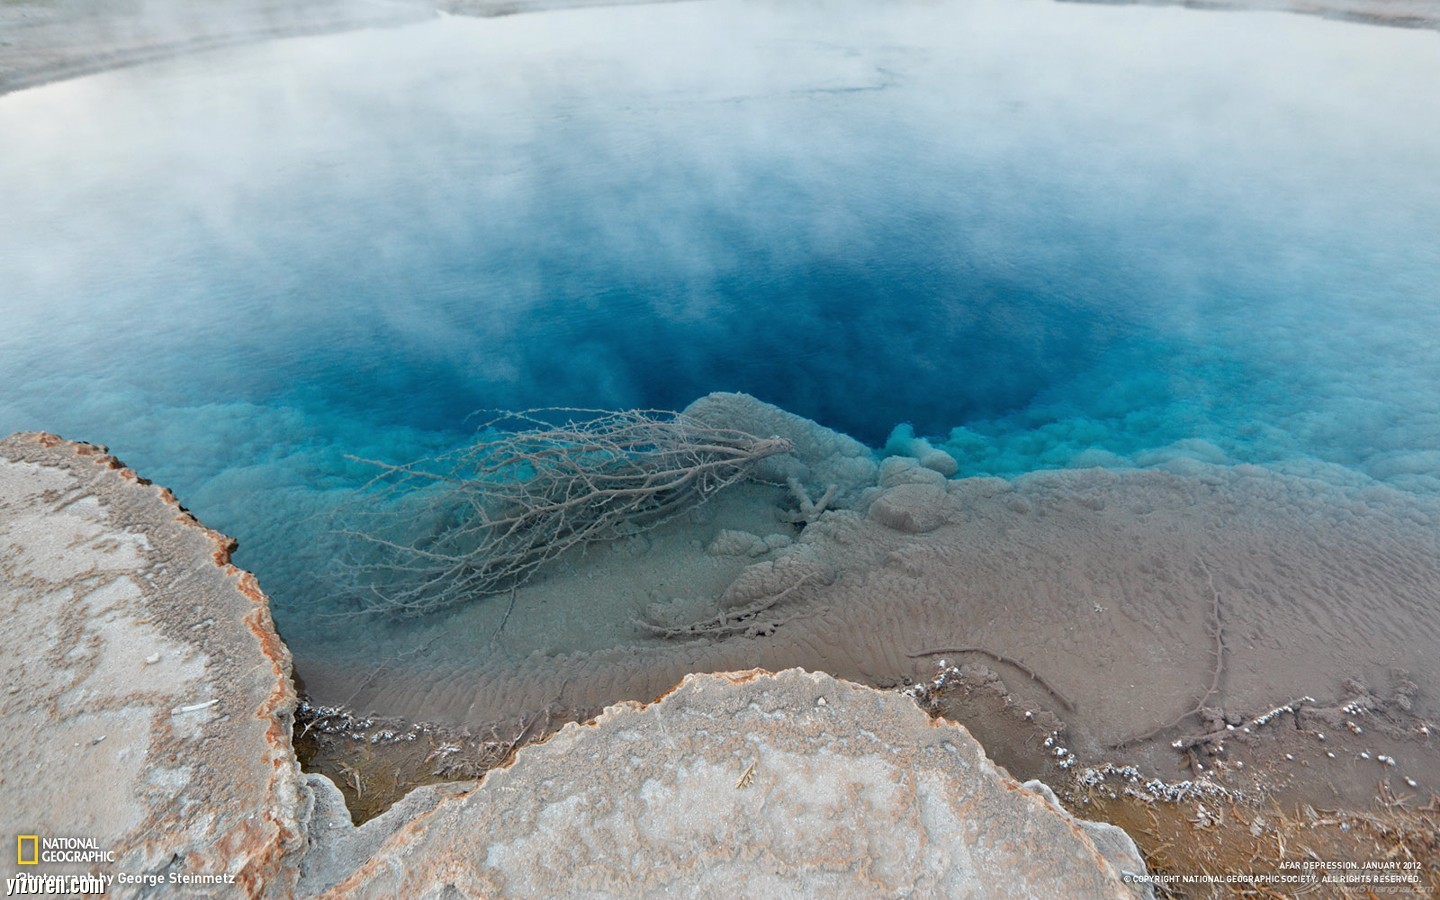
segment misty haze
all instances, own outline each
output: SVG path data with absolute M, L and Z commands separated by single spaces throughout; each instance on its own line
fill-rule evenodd
M 1274 13 L 999 0 L 893 3 L 710 1 L 465 17 L 216 48 L 0 96 L 0 433 L 41 430 L 100 444 L 240 544 L 235 563 L 257 574 L 313 701 L 459 728 L 592 714 L 616 699 L 649 699 L 687 672 L 800 665 L 887 687 L 930 676 L 928 648 L 987 642 L 999 669 L 1021 657 L 1078 701 L 1074 746 L 1097 754 L 1185 709 L 1209 680 L 1211 646 L 1224 643 L 1226 704 L 1251 709 L 1401 670 L 1421 684 L 1419 714 L 1437 714 L 1435 557 L 1440 509 L 1440 61 L 1435 34 Z M 680 410 L 716 391 L 751 395 L 701 401 L 755 424 L 811 419 L 829 460 L 867 460 L 823 516 L 825 481 L 747 483 L 678 525 L 574 555 L 550 578 L 426 618 L 361 617 L 338 566 L 336 526 L 383 464 L 436 456 L 474 438 L 478 411 L 557 407 Z M 706 611 L 753 566 L 785 557 L 813 567 L 797 596 L 815 620 L 733 642 L 677 641 L 654 622 L 693 601 Z M 927 524 L 876 499 L 902 482 L 949 498 L 967 514 Z M 1351 797 L 1374 786 L 1368 771 L 1341 776 Z M 1146 696 L 1162 646 L 1169 680 Z

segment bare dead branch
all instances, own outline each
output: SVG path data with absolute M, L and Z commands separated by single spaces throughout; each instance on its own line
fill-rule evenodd
M 680 626 L 665 626 L 653 624 L 639 619 L 632 621 L 635 626 L 646 633 L 667 639 L 700 638 L 723 638 L 741 634 L 751 637 L 772 634 L 777 627 L 799 618 L 798 614 L 781 619 L 761 621 L 756 617 L 780 603 L 802 587 L 817 577 L 808 573 L 781 591 L 758 598 L 743 606 L 722 611 L 714 617 L 698 622 Z
M 808 492 L 798 479 L 792 477 L 786 480 L 791 496 L 797 503 L 798 511 L 789 514 L 786 519 L 792 523 L 813 524 L 825 512 L 837 493 L 838 488 L 837 484 L 829 484 L 818 501 L 812 500 Z
M 529 581 L 542 567 L 572 549 L 628 536 L 654 527 L 702 503 L 718 491 L 749 477 L 760 459 L 794 450 L 790 440 L 713 427 L 673 412 L 651 410 L 605 411 L 574 409 L 540 409 L 500 415 L 481 426 L 476 442 L 451 453 L 398 466 L 363 459 L 383 470 L 368 486 L 374 503 L 341 528 L 351 547 L 347 562 L 353 594 L 363 611 L 418 615 L 511 590 Z

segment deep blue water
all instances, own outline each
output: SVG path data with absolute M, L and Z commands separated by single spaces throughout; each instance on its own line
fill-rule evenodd
M 208 524 L 234 534 L 285 618 L 324 567 L 307 555 L 306 523 L 370 473 L 344 454 L 401 461 L 462 440 L 473 410 L 551 405 L 678 408 L 710 390 L 742 390 L 880 446 L 899 422 L 949 449 L 966 474 L 1013 474 L 1044 467 L 1254 462 L 1337 480 L 1379 479 L 1407 490 L 1440 490 L 1440 93 L 1440 36 L 1277 16 L 1038 3 L 783 7 L 732 1 L 558 13 L 278 42 L 118 72 L 0 97 L 0 430 L 43 429 L 102 444 L 176 493 Z

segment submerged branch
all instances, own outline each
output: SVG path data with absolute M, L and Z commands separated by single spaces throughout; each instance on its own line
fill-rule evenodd
M 1211 623 L 1210 627 L 1215 643 L 1213 653 L 1214 659 L 1213 674 L 1208 688 L 1194 706 L 1170 721 L 1147 732 L 1127 738 L 1114 745 L 1112 749 L 1122 749 L 1148 740 L 1177 725 L 1188 717 L 1201 713 L 1212 696 L 1218 694 L 1224 667 L 1225 647 L 1223 638 L 1222 621 L 1221 595 L 1215 585 L 1213 576 L 1202 558 L 1197 557 L 1196 561 L 1205 575 L 1212 596 Z
M 1069 711 L 1074 711 L 1074 704 L 1062 693 L 1034 670 L 1018 660 L 978 646 L 961 646 L 955 647 L 931 649 L 914 653 L 906 653 L 907 658 L 915 658 L 945 654 L 977 653 L 989 657 L 995 661 L 1015 667 L 1042 686 Z
M 364 611 L 421 615 L 478 598 L 508 592 L 534 577 L 539 569 L 574 548 L 625 537 L 659 525 L 704 502 L 715 493 L 749 477 L 760 460 L 794 450 L 790 440 L 712 427 L 677 413 L 652 410 L 611 412 L 579 409 L 543 409 L 503 414 L 480 426 L 481 439 L 452 453 L 401 465 L 369 462 L 383 471 L 368 484 L 385 510 L 367 513 L 340 531 L 351 540 L 350 576 Z M 550 421 L 561 416 L 572 417 L 560 424 Z

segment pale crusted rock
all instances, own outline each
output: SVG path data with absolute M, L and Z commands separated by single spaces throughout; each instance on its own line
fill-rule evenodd
M 763 537 L 745 531 L 725 529 L 719 532 L 706 548 L 706 552 L 713 556 L 741 556 L 758 557 L 793 545 L 795 540 L 788 535 L 777 533 L 773 533 Z
M 1001 495 L 1014 493 L 1014 486 L 1004 479 L 993 477 L 973 477 L 946 482 L 947 493 L 964 504 L 984 501 Z
M 232 876 L 227 894 L 288 895 L 296 882 L 291 855 L 303 846 L 303 815 L 308 802 L 290 741 L 294 703 L 290 655 L 273 630 L 267 600 L 251 576 L 228 564 L 234 542 L 197 524 L 167 490 L 148 484 L 99 448 L 40 434 L 21 434 L 0 441 L 0 614 L 7 624 L 0 638 L 0 777 L 6 796 L 0 807 L 0 833 L 89 838 L 116 855 L 114 865 L 41 864 L 42 873 L 120 872 L 161 876 Z M 116 882 L 110 893 L 123 896 L 137 892 Z M 4 862 L 7 877 L 18 871 L 13 854 Z
M 885 490 L 870 505 L 868 515 L 872 520 L 895 530 L 911 534 L 930 532 L 953 520 L 956 514 L 956 509 L 943 486 L 931 484 L 903 483 Z
M 353 825 L 342 794 L 338 787 L 323 775 L 313 774 L 306 775 L 306 782 L 314 799 L 314 807 L 307 826 L 307 850 L 300 862 L 299 882 L 296 890 L 297 896 L 314 896 L 320 894 L 364 864 L 387 839 L 413 819 L 433 809 L 441 800 L 465 793 L 474 783 L 450 783 L 416 788 L 381 815 L 357 827 Z
M 864 688 L 820 674 L 791 670 L 775 675 L 757 672 L 691 676 L 656 704 L 613 706 L 591 725 L 568 726 L 544 744 L 524 749 L 510 768 L 491 772 L 477 791 L 442 803 L 390 837 L 363 866 L 335 887 L 336 895 L 364 897 L 591 895 L 636 897 L 672 895 L 877 897 L 896 896 L 1130 897 L 1118 868 L 1077 821 L 1022 786 L 986 758 L 980 745 L 959 725 L 931 720 L 903 695 Z
M 947 478 L 957 474 L 959 467 L 955 459 L 948 453 L 939 449 L 931 448 L 919 458 L 919 462 L 922 467 L 932 470 Z
M 794 544 L 794 540 L 788 535 L 780 533 L 772 533 L 763 539 L 768 551 L 774 551 L 790 547 Z
M 766 541 L 753 533 L 736 530 L 726 529 L 720 531 L 707 547 L 706 552 L 714 556 L 759 556 L 769 551 Z
M 778 598 L 805 585 L 824 585 L 833 582 L 834 574 L 827 566 L 815 559 L 808 546 L 802 545 L 788 555 L 747 566 L 726 590 L 719 600 L 721 609 L 745 607 L 765 598 Z
M 761 437 L 778 436 L 789 439 L 795 446 L 793 453 L 770 457 L 760 462 L 756 469 L 757 477 L 784 485 L 792 478 L 803 485 L 836 486 L 834 505 L 844 507 L 852 505 L 862 489 L 874 483 L 877 467 L 869 448 L 853 438 L 746 394 L 717 392 L 698 399 L 683 410 L 686 415 L 716 427 L 739 429 Z
M 642 614 L 642 620 L 652 626 L 664 629 L 679 628 L 699 622 L 716 619 L 721 613 L 714 601 L 707 598 L 695 598 L 683 597 L 655 601 L 647 605 Z
M 1139 875 L 1147 871 L 1144 861 L 1134 840 L 1121 828 L 1110 823 L 1079 819 L 1063 807 L 1053 790 L 1045 783 L 1037 779 L 1032 779 L 1023 783 L 1024 787 L 1035 792 L 1044 798 L 1055 811 L 1080 827 L 1092 840 L 1101 854 L 1123 874 Z M 1153 896 L 1153 890 L 1144 882 L 1132 885 L 1133 892 L 1140 896 Z
M 946 477 L 935 470 L 924 466 L 915 458 L 904 456 L 890 456 L 881 462 L 878 473 L 879 486 L 886 489 L 903 484 L 925 484 L 943 487 L 946 483 Z

